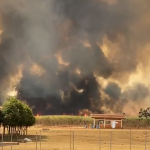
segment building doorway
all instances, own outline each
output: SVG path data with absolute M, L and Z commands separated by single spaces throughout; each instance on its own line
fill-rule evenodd
M 99 128 L 104 128 L 104 120 L 99 120 L 99 124 L 98 122 Z

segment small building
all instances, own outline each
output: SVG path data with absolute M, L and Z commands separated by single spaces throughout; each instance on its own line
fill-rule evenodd
M 98 126 L 99 128 L 103 129 L 107 128 L 105 129 L 114 129 L 114 128 L 118 129 L 122 129 L 122 120 L 126 117 L 123 115 L 107 114 L 91 114 L 91 118 L 95 119 L 94 120 L 93 124 L 95 125 L 93 126 Z

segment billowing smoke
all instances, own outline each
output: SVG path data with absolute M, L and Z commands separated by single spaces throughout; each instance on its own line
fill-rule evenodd
M 149 43 L 150 39 L 150 22 L 149 18 L 150 10 L 150 3 L 146 0 L 127 0 L 123 1 L 115 0 L 71 0 L 67 1 L 57 0 L 34 0 L 30 1 L 26 0 L 0 0 L 0 83 L 1 101 L 3 101 L 7 92 L 15 86 L 18 91 L 19 98 L 26 101 L 33 109 L 34 113 L 47 114 L 56 114 L 69 113 L 78 114 L 81 110 L 88 109 L 93 112 L 102 113 L 108 111 L 115 113 L 121 113 L 124 111 L 132 112 L 132 114 L 136 114 L 139 108 L 147 106 L 148 102 L 150 84 L 148 71 L 149 61 L 150 47 Z
M 110 110 L 114 110 L 116 112 L 122 112 L 125 105 L 131 101 L 132 102 L 137 106 L 137 105 L 141 106 L 140 102 L 141 103 L 143 103 L 144 100 L 149 97 L 150 93 L 149 92 L 148 86 L 147 88 L 144 84 L 137 83 L 132 85 L 133 86 L 128 86 L 123 92 L 120 86 L 119 88 L 119 85 L 113 82 L 109 82 L 105 89 L 104 90 L 104 94 L 105 92 L 106 96 L 104 100 L 105 106 Z M 132 108 L 136 115 L 136 110 L 134 110 L 134 106 L 133 104 Z M 127 111 L 126 113 L 128 113 Z M 128 115 L 130 115 L 129 113 Z

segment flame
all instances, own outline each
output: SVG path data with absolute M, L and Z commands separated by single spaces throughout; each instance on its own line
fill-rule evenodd
M 30 69 L 31 74 L 40 76 L 44 74 L 45 72 L 45 71 L 42 67 L 35 63 L 34 62 Z
M 69 64 L 69 63 L 64 61 L 62 58 L 61 54 L 59 53 L 58 52 L 55 56 L 57 59 L 59 63 L 60 64 L 66 66 L 70 65 Z

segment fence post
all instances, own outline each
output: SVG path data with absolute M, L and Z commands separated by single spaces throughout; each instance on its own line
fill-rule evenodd
M 130 150 L 131 150 L 131 128 L 130 130 Z
M 101 150 L 101 136 L 100 127 L 99 130 L 99 150 Z
M 145 150 L 146 150 L 147 146 L 147 132 L 146 130 L 145 137 Z
M 112 131 L 110 131 L 110 150 L 111 150 L 111 146 L 112 136 Z
M 74 150 L 74 130 L 73 132 L 73 150 Z
M 37 150 L 37 131 L 36 133 L 36 150 Z
M 3 132 L 2 134 L 2 150 L 3 150 Z
M 11 150 L 12 150 L 12 126 L 11 128 Z
M 40 150 L 41 150 L 41 129 L 40 131 Z
M 71 150 L 71 129 L 70 131 L 70 150 Z

